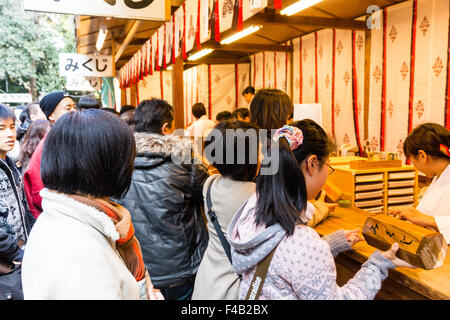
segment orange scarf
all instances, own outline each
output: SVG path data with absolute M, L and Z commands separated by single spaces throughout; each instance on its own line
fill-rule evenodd
M 131 221 L 131 217 L 129 211 L 125 208 L 114 202 L 100 199 L 90 199 L 85 197 L 74 195 L 70 195 L 68 196 L 79 202 L 86 204 L 106 214 L 113 222 L 116 230 L 119 234 L 119 238 L 116 242 L 116 247 L 119 253 L 128 269 L 133 275 L 138 282 L 145 277 L 146 268 L 143 259 L 140 245 L 137 239 L 134 235 L 134 228 Z

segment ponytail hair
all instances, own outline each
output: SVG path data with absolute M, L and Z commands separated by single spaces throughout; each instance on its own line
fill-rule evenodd
M 405 140 L 403 146 L 405 157 L 409 158 L 411 156 L 416 157 L 421 149 L 428 155 L 437 158 L 450 159 L 449 146 L 450 148 L 450 131 L 436 123 L 425 123 L 415 128 L 408 136 Z
M 308 119 L 291 124 L 294 128 L 293 132 L 300 131 L 297 135 L 303 135 L 301 144 L 295 143 L 295 137 L 288 137 L 289 133 L 278 135 L 277 133 L 278 140 L 271 145 L 272 150 L 277 147 L 278 153 L 270 152 L 262 165 L 263 166 L 271 166 L 273 161 L 278 161 L 278 171 L 270 175 L 259 175 L 256 180 L 256 190 L 258 198 L 256 209 L 256 225 L 264 225 L 268 227 L 274 224 L 279 223 L 289 237 L 294 233 L 295 226 L 302 223 L 301 214 L 306 208 L 307 202 L 307 188 L 301 166 L 302 162 L 311 155 L 316 155 L 319 161 L 319 166 L 322 167 L 326 159 L 329 155 L 333 146 L 325 131 L 314 121 Z M 278 160 L 271 157 L 278 154 Z M 276 133 L 287 127 L 285 126 Z

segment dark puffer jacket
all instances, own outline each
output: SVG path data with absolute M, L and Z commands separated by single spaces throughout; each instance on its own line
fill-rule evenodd
M 21 280 L 21 268 L 14 265 L 13 261 L 22 262 L 23 251 L 18 245 L 25 244 L 35 220 L 29 212 L 23 189 L 23 186 L 20 172 L 8 156 L 4 160 L 0 160 L 0 300 L 7 299 L 23 299 Z
M 203 202 L 202 187 L 208 175 L 206 168 L 202 165 L 188 164 L 177 164 L 172 161 L 172 154 L 180 158 L 191 156 L 190 145 L 186 141 L 174 136 L 168 135 L 164 136 L 155 134 L 135 133 L 137 153 L 131 186 L 126 196 L 118 201 L 122 205 L 130 211 L 135 234 L 141 245 L 143 258 L 154 286 L 160 288 L 179 283 L 196 274 L 208 242 L 208 233 L 200 209 Z

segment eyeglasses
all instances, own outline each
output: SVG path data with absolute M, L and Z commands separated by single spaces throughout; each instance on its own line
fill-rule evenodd
M 328 171 L 328 175 L 331 175 L 335 170 L 328 162 L 324 162 L 328 167 L 329 168 Z M 318 162 L 314 163 L 320 167 L 320 163 Z
M 329 170 L 328 175 L 331 175 L 334 171 L 335 173 L 335 169 L 327 162 L 324 163 L 329 167 Z

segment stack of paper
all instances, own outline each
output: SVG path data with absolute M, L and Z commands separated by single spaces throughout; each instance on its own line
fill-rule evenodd
M 364 201 L 355 201 L 355 206 L 358 207 L 363 207 L 374 206 L 383 204 L 383 199 L 381 198 L 379 199 L 370 200 Z
M 378 191 L 364 192 L 355 193 L 355 199 L 362 199 L 373 198 L 382 197 L 383 195 L 383 190 L 376 190 Z
M 388 186 L 389 188 L 394 187 L 403 187 L 414 186 L 415 181 L 413 180 L 400 180 L 396 181 L 390 181 L 388 182 Z
M 372 174 L 358 175 L 355 177 L 355 181 L 358 182 L 367 182 L 371 181 L 382 180 L 383 178 L 383 173 L 379 173 L 377 174 Z
M 378 182 L 380 183 L 361 184 L 355 185 L 355 191 L 363 191 L 372 190 L 383 189 L 384 187 L 384 183 L 382 182 Z
M 367 211 L 371 213 L 383 213 L 384 207 L 382 206 L 378 206 L 374 207 L 364 208 L 363 210 Z
M 388 198 L 388 204 L 396 203 L 413 202 L 414 200 L 414 196 L 412 195 L 408 196 L 404 196 Z
M 391 189 L 388 190 L 388 196 L 395 195 L 403 195 L 410 194 L 414 193 L 414 188 L 412 187 L 408 187 L 410 188 Z
M 415 171 L 406 171 L 402 172 L 390 172 L 389 175 L 389 179 L 399 179 L 414 178 L 415 176 Z

